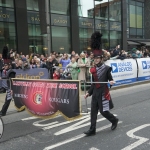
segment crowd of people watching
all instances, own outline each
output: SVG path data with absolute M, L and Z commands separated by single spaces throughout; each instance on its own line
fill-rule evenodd
M 38 54 L 33 53 L 29 55 L 25 55 L 21 53 L 20 54 L 13 50 L 11 48 L 10 52 L 6 46 L 3 49 L 2 55 L 1 53 L 0 56 L 0 71 L 2 72 L 5 63 L 9 63 L 9 68 L 16 69 L 31 69 L 42 68 L 46 68 L 49 70 L 51 79 L 63 79 L 82 80 L 86 80 L 86 77 L 90 77 L 88 76 L 89 72 L 87 68 L 93 66 L 94 58 L 94 56 L 92 52 L 86 53 L 88 52 L 84 51 L 79 54 L 74 51 L 70 54 L 65 53 L 61 54 L 54 51 L 49 55 L 51 56 L 46 56 Z M 104 61 L 118 59 L 124 60 L 122 59 L 137 58 L 141 58 L 150 57 L 150 52 L 146 49 L 145 49 L 141 51 L 135 48 L 128 52 L 121 50 L 117 47 L 114 49 L 109 51 L 103 50 L 104 54 Z

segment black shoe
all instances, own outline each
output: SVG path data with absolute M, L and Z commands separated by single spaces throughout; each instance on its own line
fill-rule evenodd
M 0 110 L 0 116 L 5 116 L 6 114 L 7 113 L 2 113 Z
M 88 136 L 91 136 L 96 134 L 95 128 L 94 130 L 92 129 L 87 130 L 89 131 L 82 132 Z
M 118 124 L 119 119 L 115 119 L 117 120 L 113 123 L 112 122 L 111 130 L 115 130 Z

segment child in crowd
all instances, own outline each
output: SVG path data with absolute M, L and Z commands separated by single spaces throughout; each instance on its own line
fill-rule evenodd
M 60 72 L 60 80 L 65 80 L 64 71 L 61 67 Z
M 53 79 L 56 80 L 60 79 L 60 75 L 59 70 L 55 70 L 53 74 Z
M 60 72 L 60 79 L 63 80 L 67 80 L 65 79 L 70 80 L 73 79 L 71 77 L 71 73 L 66 70 L 64 71 L 61 67 Z

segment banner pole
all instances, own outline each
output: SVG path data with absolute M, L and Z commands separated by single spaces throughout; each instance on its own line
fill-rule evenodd
M 86 81 L 84 79 L 84 92 L 86 96 Z M 87 102 L 87 98 L 85 98 L 86 111 L 88 114 Z
M 11 79 L 9 77 L 10 87 L 10 91 L 11 89 Z

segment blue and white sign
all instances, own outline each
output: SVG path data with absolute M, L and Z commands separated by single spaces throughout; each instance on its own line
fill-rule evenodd
M 115 82 L 116 82 L 115 86 L 119 85 L 126 84 L 134 82 L 138 81 L 137 80 L 137 67 L 136 60 L 132 59 L 128 59 L 122 60 L 116 59 L 118 60 L 109 60 L 105 62 L 105 64 L 111 67 L 112 67 L 112 76 Z
M 138 81 L 146 80 L 150 80 L 150 58 L 139 58 L 141 59 L 137 59 L 138 67 L 139 67 L 138 76 Z
M 112 73 L 118 73 L 118 68 L 117 63 L 111 63 L 112 71 Z
M 146 61 L 142 61 L 142 65 L 143 69 L 147 69 L 147 62 Z

